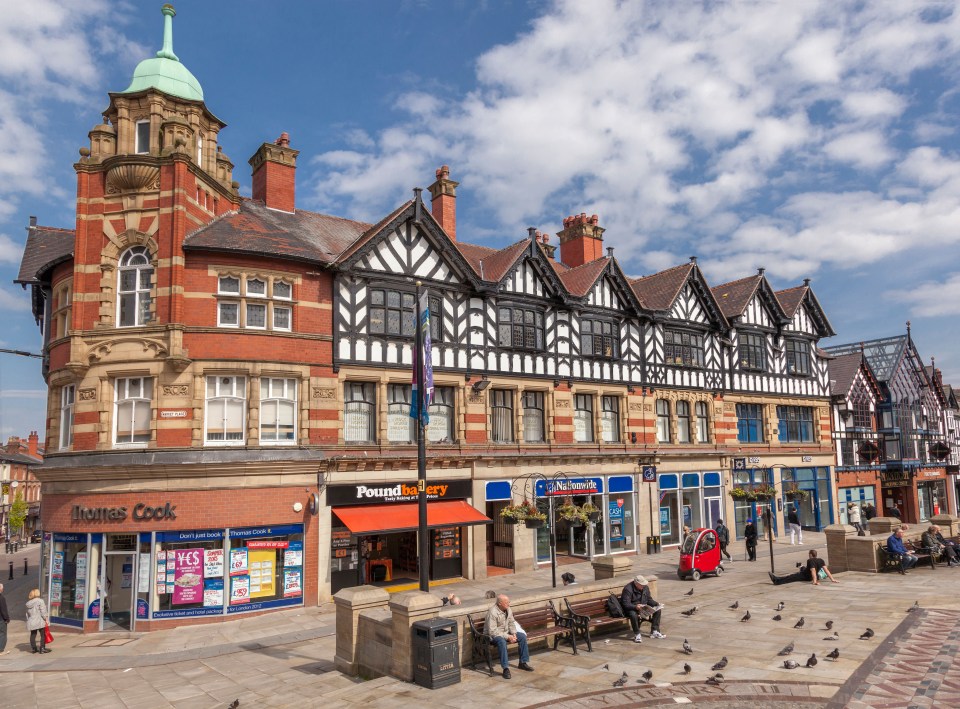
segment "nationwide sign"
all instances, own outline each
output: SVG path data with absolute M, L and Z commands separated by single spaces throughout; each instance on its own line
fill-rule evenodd
M 555 496 L 599 494 L 603 492 L 603 482 L 601 478 L 573 478 L 569 479 L 562 478 L 543 481 L 541 480 L 536 482 L 536 496 Z
M 330 486 L 327 490 L 327 502 L 332 506 L 369 504 L 398 503 L 418 502 L 418 489 L 416 481 L 393 483 L 371 483 Z M 457 499 L 472 497 L 472 486 L 470 480 L 427 480 L 426 485 L 426 494 L 429 501 Z

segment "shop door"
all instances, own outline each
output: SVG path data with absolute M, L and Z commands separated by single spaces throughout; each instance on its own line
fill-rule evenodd
M 130 631 L 134 629 L 135 588 L 136 570 L 136 555 L 132 553 L 116 552 L 104 552 L 98 588 L 101 600 L 101 630 L 108 631 L 113 630 Z
M 487 565 L 503 568 L 512 569 L 514 564 L 513 543 L 515 525 L 506 523 L 500 515 L 500 511 L 507 505 L 507 501 L 487 502 L 487 515 L 494 523 L 488 527 L 487 550 Z
M 718 519 L 722 519 L 722 513 L 721 498 L 706 498 L 704 504 L 705 511 L 704 528 L 715 528 L 716 522 Z

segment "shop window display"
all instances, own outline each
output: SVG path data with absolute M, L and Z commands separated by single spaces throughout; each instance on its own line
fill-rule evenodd
M 212 614 L 221 612 L 224 604 L 224 558 L 222 529 L 192 532 L 158 533 L 156 553 L 153 561 L 156 568 L 154 578 L 156 601 L 154 605 L 155 617 L 164 617 L 166 611 L 179 611 L 206 609 Z
M 58 534 L 53 536 L 53 547 L 50 568 L 50 583 L 49 609 L 51 617 L 71 621 L 82 622 L 87 601 L 88 580 L 90 576 L 90 562 L 86 534 Z
M 303 590 L 303 525 L 290 525 L 283 527 L 242 529 L 230 530 L 229 563 L 229 584 L 230 588 L 228 613 L 257 609 L 266 603 L 282 605 L 286 602 L 298 602 L 302 600 Z

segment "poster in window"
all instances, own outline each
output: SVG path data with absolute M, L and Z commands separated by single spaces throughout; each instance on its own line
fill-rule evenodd
M 248 554 L 246 548 L 239 548 L 230 550 L 230 576 L 248 574 Z
M 230 601 L 231 605 L 242 603 L 246 603 L 250 601 L 250 577 L 246 575 L 234 576 L 230 578 L 231 586 L 231 592 Z
M 224 585 L 222 577 L 213 579 L 206 579 L 204 582 L 203 603 L 204 607 L 218 607 L 223 606 L 224 592 Z
M 172 603 L 176 605 L 200 603 L 203 599 L 203 561 L 204 557 L 202 548 L 175 550 L 176 565 L 174 579 L 174 586 Z
M 303 564 L 303 542 L 298 541 L 290 542 L 289 547 L 284 552 L 284 567 L 301 567 Z
M 301 569 L 297 568 L 295 569 L 288 569 L 284 571 L 284 591 L 283 595 L 285 598 L 290 597 L 298 597 L 302 595 L 302 578 Z
M 275 584 L 276 560 L 276 550 L 270 549 L 268 550 L 252 550 L 248 551 L 250 570 L 250 597 L 255 598 L 274 595 L 276 591 Z
M 573 421 L 574 427 L 574 441 L 585 441 L 590 440 L 588 437 L 588 430 L 587 426 L 588 422 L 586 418 L 579 416 L 575 416 Z
M 347 549 L 351 547 L 351 532 L 347 529 L 340 530 L 332 530 L 331 543 L 332 549 Z
M 151 566 L 151 555 L 148 553 L 141 553 L 140 556 L 138 570 L 138 582 L 137 593 L 145 593 L 149 592 L 149 586 Z
M 204 563 L 203 574 L 205 578 L 222 578 L 224 571 L 224 553 L 223 549 L 204 549 Z
M 76 582 L 75 591 L 74 608 L 85 608 L 85 603 L 86 582 L 87 574 L 87 552 L 79 552 L 76 556 Z
M 670 507 L 660 507 L 660 530 L 662 535 L 669 535 L 671 530 L 670 515 Z
M 610 499 L 608 507 L 608 516 L 610 528 L 610 541 L 624 541 L 624 515 L 623 498 L 615 499 Z
M 60 605 L 62 593 L 62 578 L 55 578 L 51 580 L 51 591 L 50 602 L 51 606 L 56 605 Z
M 449 559 L 460 558 L 461 554 L 460 543 L 460 527 L 451 527 L 436 529 L 434 533 L 434 559 Z
M 121 589 L 129 589 L 132 587 L 133 577 L 133 566 L 132 561 L 128 563 L 123 563 L 121 571 Z
M 54 553 L 51 574 L 52 578 L 62 578 L 63 572 L 65 552 L 59 551 Z

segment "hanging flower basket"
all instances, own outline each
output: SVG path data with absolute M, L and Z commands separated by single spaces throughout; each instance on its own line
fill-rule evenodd
M 581 508 L 574 504 L 570 503 L 566 503 L 558 507 L 556 511 L 559 518 L 569 522 L 577 521 L 582 515 Z
M 738 501 L 752 501 L 756 499 L 755 493 L 751 490 L 744 488 L 734 488 L 728 492 L 730 497 Z
M 806 500 L 810 495 L 809 491 L 797 488 L 792 488 L 785 490 L 784 495 L 789 500 Z
M 595 522 L 599 520 L 600 516 L 600 509 L 591 502 L 587 502 L 581 506 L 581 512 L 586 515 L 588 520 L 591 522 Z
M 527 528 L 532 529 L 537 529 L 543 527 L 546 522 L 546 516 L 538 512 L 536 516 L 532 515 L 525 518 L 524 522 Z
M 499 513 L 502 520 L 509 524 L 517 524 L 523 521 L 525 517 L 525 508 L 521 505 L 506 505 Z
M 768 501 L 774 499 L 776 496 L 776 489 L 768 485 L 761 485 L 753 489 L 753 492 L 757 501 Z

